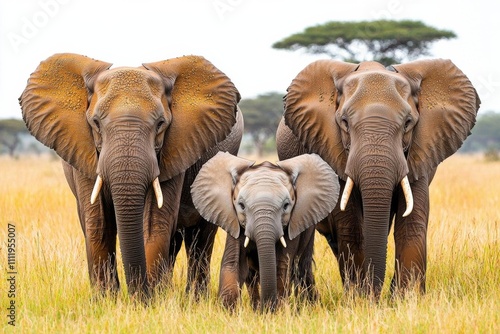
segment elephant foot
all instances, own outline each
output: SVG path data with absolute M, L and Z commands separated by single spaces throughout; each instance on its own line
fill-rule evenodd
M 207 297 L 208 295 L 208 281 L 202 280 L 204 281 L 195 281 L 187 284 L 186 287 L 185 291 L 187 295 L 192 295 L 195 300 L 199 301 L 201 297 Z
M 402 298 L 411 293 L 415 293 L 423 295 L 426 291 L 425 278 L 421 275 L 408 275 L 402 278 L 398 279 L 395 274 L 391 281 L 390 292 L 392 297 L 395 298 L 401 297 Z
M 234 311 L 238 303 L 239 297 L 240 299 L 241 290 L 239 282 L 239 273 L 235 270 L 226 267 L 222 267 L 220 275 L 219 284 L 218 298 L 223 306 L 225 308 L 231 311 Z
M 317 286 L 311 285 L 313 286 L 297 286 L 295 289 L 295 294 L 297 298 L 301 301 L 306 301 L 310 303 L 314 303 L 318 301 L 319 299 L 319 293 L 316 287 Z

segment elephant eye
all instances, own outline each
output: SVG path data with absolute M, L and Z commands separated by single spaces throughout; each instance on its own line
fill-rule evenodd
M 95 126 L 96 131 L 99 133 L 101 132 L 100 125 L 100 123 L 98 119 L 96 117 L 95 119 L 94 117 L 93 122 Z
M 410 117 L 408 118 L 407 119 L 404 126 L 404 130 L 405 132 L 408 131 L 412 124 L 412 120 Z
M 238 204 L 241 210 L 245 210 L 245 206 L 244 203 L 240 202 Z
M 342 125 L 346 131 L 349 131 L 349 124 L 346 116 L 342 116 L 342 117 L 341 121 Z
M 157 132 L 161 131 L 165 125 L 165 121 L 164 120 L 160 120 L 157 124 Z
M 290 203 L 289 202 L 285 202 L 283 206 L 283 210 L 286 211 L 287 211 L 290 206 Z

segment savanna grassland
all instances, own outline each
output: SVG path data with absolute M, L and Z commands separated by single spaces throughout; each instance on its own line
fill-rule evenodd
M 96 333 L 316 333 L 331 332 L 354 333 L 500 333 L 500 162 L 485 162 L 481 156 L 465 156 L 455 155 L 441 164 L 431 187 L 431 212 L 428 237 L 427 293 L 422 296 L 411 293 L 404 299 L 390 299 L 388 285 L 394 266 L 394 246 L 390 236 L 387 278 L 383 294 L 379 303 L 344 293 L 334 257 L 323 238 L 319 237 L 315 246 L 316 278 L 321 300 L 315 304 L 302 304 L 293 298 L 275 314 L 260 314 L 252 311 L 246 290 L 240 307 L 233 314 L 220 307 L 216 297 L 220 263 L 225 239 L 224 233 L 219 230 L 212 259 L 210 294 L 198 302 L 184 293 L 186 277 L 186 259 L 182 251 L 175 268 L 172 285 L 163 291 L 148 308 L 130 300 L 124 290 L 115 298 L 93 298 L 88 278 L 83 235 L 77 217 L 75 201 L 64 179 L 60 162 L 46 158 L 26 158 L 18 160 L 1 157 L 0 190 L 0 293 L 1 327 L 3 332 Z M 8 267 L 8 225 L 15 226 L 15 297 L 9 296 Z M 15 327 L 8 325 L 10 301 L 15 301 Z M 120 260 L 120 277 L 123 286 L 124 278 Z

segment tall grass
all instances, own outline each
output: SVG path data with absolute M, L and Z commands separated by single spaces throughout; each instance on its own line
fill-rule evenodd
M 216 297 L 220 263 L 226 235 L 221 231 L 217 235 L 211 269 L 212 278 L 209 296 L 197 301 L 184 293 L 187 265 L 183 252 L 176 265 L 172 285 L 160 294 L 149 307 L 135 304 L 123 291 L 115 298 L 110 297 L 98 298 L 92 294 L 88 277 L 83 234 L 77 218 L 75 201 L 64 179 L 60 162 L 42 158 L 29 158 L 18 160 L 0 157 L 0 216 L 1 326 L 4 332 L 97 333 L 161 332 L 234 333 L 244 332 L 301 333 L 342 332 L 353 333 L 494 333 L 500 330 L 500 163 L 485 163 L 481 157 L 455 155 L 441 164 L 431 187 L 431 210 L 428 238 L 427 293 L 422 296 L 410 293 L 405 299 L 390 298 L 387 288 L 394 266 L 394 243 L 390 236 L 387 281 L 379 303 L 344 293 L 335 259 L 325 240 L 318 235 L 315 247 L 315 273 L 320 296 L 319 303 L 303 304 L 292 298 L 275 314 L 260 314 L 252 311 L 246 290 L 240 306 L 231 314 L 220 306 Z M 16 327 L 8 326 L 7 307 L 11 299 L 4 288 L 7 277 L 7 223 L 16 225 L 17 266 L 16 287 Z M 121 283 L 126 281 L 120 266 Z

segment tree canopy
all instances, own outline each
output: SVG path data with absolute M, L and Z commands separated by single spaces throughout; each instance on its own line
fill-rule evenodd
M 325 54 L 333 58 L 338 58 L 345 61 L 357 63 L 367 60 L 375 60 L 387 66 L 393 64 L 415 59 L 421 56 L 430 55 L 430 48 L 433 42 L 443 39 L 456 38 L 455 32 L 447 30 L 440 30 L 426 25 L 420 21 L 404 20 L 400 21 L 388 20 L 377 20 L 375 21 L 343 22 L 334 21 L 319 25 L 306 28 L 303 32 L 294 34 L 273 44 L 272 48 L 291 50 L 305 49 L 306 52 L 314 54 Z
M 271 92 L 259 95 L 255 98 L 249 99 L 242 99 L 239 104 L 244 116 L 245 126 L 244 125 L 245 132 L 250 134 L 255 147 L 259 156 L 262 156 L 266 142 L 275 137 L 275 133 L 283 113 L 283 99 L 284 93 Z

